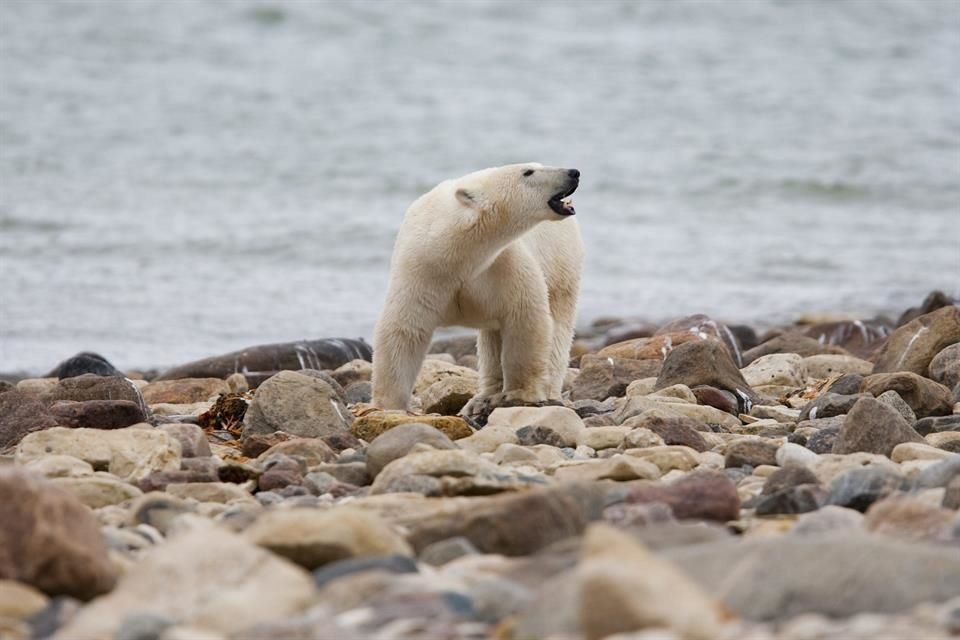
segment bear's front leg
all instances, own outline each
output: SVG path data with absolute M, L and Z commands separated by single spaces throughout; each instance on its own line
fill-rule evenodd
M 373 355 L 372 392 L 372 404 L 377 408 L 389 410 L 408 410 L 415 383 L 429 346 L 433 330 L 403 326 L 398 323 L 382 318 L 376 330 Z
M 491 399 L 495 404 L 540 403 L 548 399 L 547 365 L 549 356 L 552 327 L 545 299 L 542 304 L 532 303 L 528 300 L 503 322 L 501 333 L 502 341 L 503 393 Z

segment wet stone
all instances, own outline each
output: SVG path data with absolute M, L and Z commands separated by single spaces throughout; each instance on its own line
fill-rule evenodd
M 851 508 L 864 513 L 873 503 L 896 492 L 909 490 L 910 486 L 909 482 L 903 477 L 885 470 L 874 467 L 864 467 L 850 470 L 839 476 L 830 484 L 826 504 Z

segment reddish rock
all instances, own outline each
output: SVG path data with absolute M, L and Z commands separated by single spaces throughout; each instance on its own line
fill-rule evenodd
M 91 511 L 72 495 L 21 469 L 0 468 L 0 580 L 15 580 L 29 584 L 51 596 L 64 595 L 86 600 L 112 590 L 118 576 L 116 568 L 109 559 L 97 520 Z
M 734 393 L 709 386 L 703 385 L 691 388 L 699 404 L 713 407 L 730 414 L 735 415 L 739 415 L 739 409 L 740 403 L 737 397 Z
M 122 428 L 143 422 L 148 418 L 140 404 L 127 400 L 90 400 L 81 402 L 73 401 L 58 401 L 50 406 L 49 410 L 56 420 L 59 426 L 74 428 L 88 428 L 111 429 Z
M 931 541 L 947 541 L 951 536 L 952 525 L 958 513 L 946 508 L 937 507 L 910 496 L 897 495 L 876 502 L 867 509 L 863 526 L 869 531 L 916 542 Z
M 271 448 L 279 444 L 296 439 L 296 437 L 285 432 L 281 431 L 265 434 L 252 434 L 243 439 L 242 454 L 249 458 L 256 458 Z
M 677 519 L 701 519 L 725 522 L 739 518 L 740 501 L 735 484 L 724 473 L 712 471 L 693 471 L 675 482 L 665 485 L 643 482 L 631 487 L 626 496 L 626 503 L 644 503 L 661 502 L 669 506 Z
M 23 437 L 32 432 L 57 426 L 57 421 L 49 412 L 46 405 L 37 399 L 35 395 L 13 389 L 0 394 L 0 450 L 16 445 Z

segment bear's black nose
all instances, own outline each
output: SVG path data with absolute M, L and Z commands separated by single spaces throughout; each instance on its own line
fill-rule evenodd
M 578 179 L 580 175 L 580 171 L 576 169 L 569 169 L 568 171 L 568 175 L 569 177 L 574 179 Z

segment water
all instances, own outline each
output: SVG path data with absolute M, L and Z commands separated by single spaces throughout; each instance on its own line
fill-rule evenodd
M 385 289 L 392 239 L 407 204 L 440 180 L 488 166 L 531 160 L 580 168 L 584 176 L 575 200 L 588 251 L 580 313 L 582 323 L 608 313 L 658 320 L 701 311 L 729 321 L 788 321 L 809 310 L 896 314 L 935 287 L 960 294 L 960 4 L 951 0 L 821 1 L 378 2 L 124 0 L 69 2 L 2 0 L 0 18 L 0 370 L 43 371 L 78 350 L 97 350 L 122 367 L 168 365 L 257 343 L 322 336 L 369 337 Z

